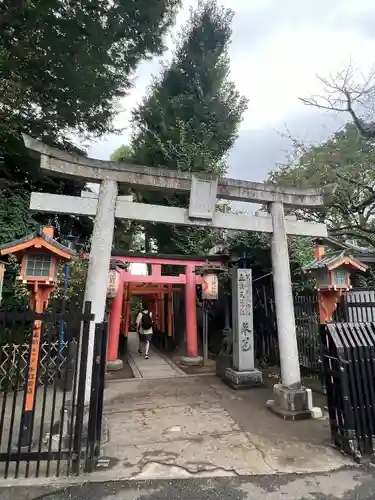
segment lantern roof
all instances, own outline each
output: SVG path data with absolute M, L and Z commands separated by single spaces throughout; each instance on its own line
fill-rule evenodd
M 24 253 L 30 248 L 35 247 L 41 247 L 53 254 L 58 255 L 61 259 L 69 260 L 76 254 L 74 251 L 63 245 L 53 238 L 45 234 L 42 229 L 41 229 L 23 238 L 15 240 L 0 246 L 0 255 L 3 256 L 11 254 Z
M 343 250 L 341 251 L 331 252 L 323 255 L 321 259 L 315 259 L 306 265 L 302 267 L 303 272 L 308 272 L 313 271 L 319 269 L 325 268 L 331 271 L 339 267 L 350 267 L 359 271 L 365 272 L 369 267 L 358 260 L 354 258 L 348 250 Z
M 206 274 L 218 274 L 227 270 L 227 267 L 217 263 L 206 260 L 202 265 L 196 267 L 195 272 L 197 274 L 203 275 Z

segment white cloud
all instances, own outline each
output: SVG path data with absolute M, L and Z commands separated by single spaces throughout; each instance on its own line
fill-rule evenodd
M 242 0 L 222 0 L 223 6 L 231 8 L 237 12 L 233 25 L 233 41 L 230 51 L 232 77 L 241 93 L 250 99 L 249 108 L 245 115 L 242 129 L 268 129 L 288 120 L 292 116 L 300 113 L 303 107 L 298 98 L 319 92 L 319 83 L 315 75 L 325 75 L 336 72 L 352 60 L 364 70 L 372 64 L 375 51 L 375 36 L 370 38 L 365 26 L 361 28 L 368 18 L 375 15 L 375 6 L 372 0 L 362 0 L 358 2 L 351 0 L 298 0 L 253 0 L 249 3 Z M 127 129 L 119 136 L 108 136 L 92 146 L 89 152 L 90 156 L 107 159 L 116 147 L 130 140 L 130 111 L 139 102 L 146 91 L 152 75 L 158 72 L 158 61 L 147 61 L 140 66 L 136 76 L 134 89 L 121 104 L 122 110 L 117 119 L 117 125 Z M 186 21 L 190 5 L 197 5 L 195 0 L 184 2 L 184 9 L 179 15 L 175 32 L 179 30 L 182 23 Z M 171 58 L 169 52 L 163 60 Z
M 322 90 L 317 74 L 326 76 L 330 73 L 334 74 L 347 65 L 351 59 L 363 68 L 368 67 L 372 62 L 372 57 L 375 52 L 375 40 L 368 40 L 351 31 L 345 31 L 338 33 L 322 29 L 317 26 L 302 26 L 291 31 L 280 30 L 270 36 L 264 44 L 247 58 L 245 64 L 245 53 L 232 56 L 232 76 L 239 90 L 250 99 L 249 107 L 244 118 L 243 128 L 260 128 L 274 125 L 287 116 L 299 112 L 303 106 L 298 98 L 321 92 Z

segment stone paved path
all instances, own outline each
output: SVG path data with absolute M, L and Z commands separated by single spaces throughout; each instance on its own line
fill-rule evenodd
M 133 372 L 135 378 L 143 378 L 147 379 L 164 378 L 187 376 L 186 374 L 173 363 L 162 356 L 151 347 L 149 354 L 149 359 L 147 360 L 138 353 L 138 335 L 134 332 L 130 333 L 129 332 L 128 343 L 129 364 Z

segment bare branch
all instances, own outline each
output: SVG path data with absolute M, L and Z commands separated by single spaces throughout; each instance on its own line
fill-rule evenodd
M 346 68 L 335 75 L 331 75 L 327 78 L 317 76 L 324 89 L 323 95 L 316 95 L 309 97 L 303 97 L 299 99 L 306 105 L 335 112 L 348 112 L 359 131 L 364 137 L 371 138 L 375 138 L 375 125 L 373 121 L 375 101 L 375 67 L 371 68 L 367 75 L 357 69 L 350 63 Z M 368 109 L 368 116 L 361 116 L 359 115 L 358 106 L 362 115 L 364 110 Z
M 338 236 L 351 236 L 360 240 L 362 240 L 366 242 L 372 247 L 374 247 L 374 239 L 371 238 L 352 229 L 353 228 L 349 229 L 345 228 L 344 230 L 338 229 L 332 229 L 329 231 L 331 235 Z

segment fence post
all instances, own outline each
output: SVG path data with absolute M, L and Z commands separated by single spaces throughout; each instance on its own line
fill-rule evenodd
M 94 467 L 95 455 L 95 451 L 97 447 L 97 440 L 99 436 L 97 435 L 98 417 L 98 406 L 100 394 L 99 395 L 100 375 L 100 370 L 102 362 L 101 356 L 102 352 L 103 335 L 104 323 L 95 324 L 95 333 L 93 355 L 93 359 L 91 385 L 91 395 L 89 409 L 87 438 L 86 451 L 85 472 L 92 472 Z
M 72 405 L 76 405 L 76 410 L 74 430 L 73 451 L 73 470 L 77 475 L 79 474 L 81 455 L 82 442 L 85 407 L 85 391 L 87 367 L 87 354 L 89 346 L 90 325 L 91 321 L 88 319 L 91 313 L 91 302 L 86 302 L 84 306 L 84 318 L 81 339 L 80 352 L 81 352 L 79 369 L 78 380 L 78 388 L 77 395 L 73 395 Z
M 104 389 L 105 383 L 106 361 L 107 344 L 108 332 L 108 322 L 103 323 L 102 339 L 100 359 L 99 373 L 98 396 L 97 418 L 96 433 L 97 431 L 96 439 L 96 443 L 95 456 L 99 458 L 100 452 L 100 447 L 102 436 L 103 414 L 103 409 Z

